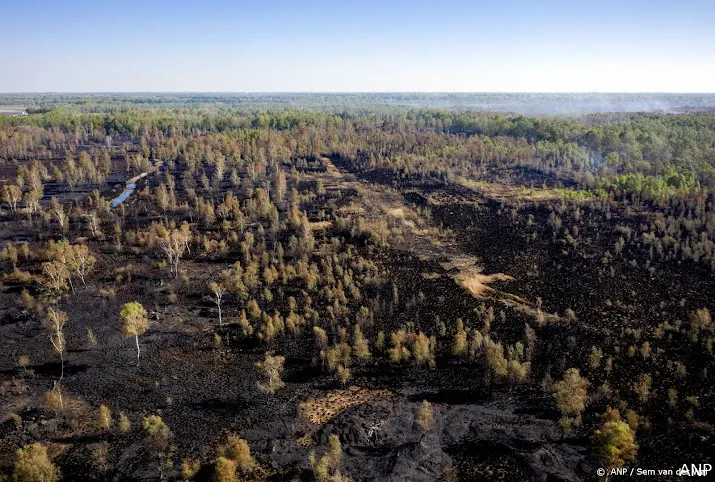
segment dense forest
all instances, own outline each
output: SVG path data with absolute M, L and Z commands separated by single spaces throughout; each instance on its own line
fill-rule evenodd
M 715 266 L 715 114 L 713 96 L 614 96 L 608 99 L 534 96 L 530 98 L 436 94 L 429 103 L 409 94 L 248 96 L 194 95 L 63 95 L 2 97 L 0 103 L 24 106 L 27 115 L 0 116 L 0 308 L 0 479 L 15 480 L 598 480 L 596 468 L 630 466 L 679 468 L 684 463 L 714 463 L 715 426 L 713 293 Z M 536 114 L 508 112 L 520 101 Z

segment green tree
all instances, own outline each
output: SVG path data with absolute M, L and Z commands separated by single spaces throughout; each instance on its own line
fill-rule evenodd
M 42 271 L 45 276 L 44 283 L 48 288 L 58 295 L 64 292 L 69 287 L 68 282 L 70 278 L 70 274 L 66 265 L 60 261 L 42 262 Z
M 108 407 L 104 405 L 100 405 L 99 409 L 98 418 L 98 428 L 103 431 L 109 430 L 113 426 L 113 421 L 111 411 Z
M 468 347 L 467 334 L 464 328 L 463 322 L 460 317 L 457 321 L 457 330 L 455 335 L 453 344 L 452 349 L 452 354 L 456 356 L 462 356 L 467 353 Z
M 195 476 L 201 469 L 201 463 L 199 460 L 189 459 L 183 459 L 181 466 L 181 480 L 188 481 L 192 480 Z
M 262 376 L 266 377 L 268 381 L 261 381 L 257 382 L 257 385 L 260 390 L 266 393 L 274 393 L 286 384 L 280 379 L 283 371 L 283 366 L 285 359 L 283 356 L 274 356 L 266 351 L 264 360 L 255 364 Z
M 7 259 L 11 262 L 13 269 L 16 269 L 17 264 L 18 260 L 18 251 L 13 243 L 8 242 L 3 252 L 3 257 Z
M 237 465 L 235 461 L 224 457 L 218 457 L 215 463 L 214 470 L 213 482 L 236 482 L 237 478 L 236 471 L 237 473 Z
M 646 403 L 650 397 L 652 379 L 649 374 L 642 374 L 633 384 L 634 391 L 638 396 L 641 403 Z
M 711 314 L 707 308 L 703 308 L 699 309 L 692 313 L 690 319 L 692 328 L 696 333 L 711 326 L 712 320 Z
M 86 287 L 86 277 L 92 270 L 96 262 L 96 258 L 92 254 L 87 246 L 82 244 L 78 244 L 76 245 L 68 245 L 64 248 L 67 252 L 66 256 L 68 271 L 72 274 L 79 276 L 84 286 Z
M 385 336 L 384 331 L 380 330 L 378 333 L 377 338 L 375 342 L 375 348 L 380 351 L 382 351 L 384 347 L 385 343 Z
M 242 334 L 245 337 L 251 336 L 253 333 L 253 327 L 247 318 L 245 310 L 242 310 L 239 317 L 238 322 L 239 327 L 241 328 Z
M 212 294 L 211 300 L 217 305 L 218 311 L 219 322 L 219 326 L 222 327 L 222 299 L 226 292 L 225 286 L 221 282 L 217 282 L 211 281 L 208 286 Z
M 315 453 L 311 451 L 310 460 L 316 482 L 330 482 L 328 481 L 340 482 L 348 480 L 341 474 L 340 469 L 342 458 L 342 447 L 339 437 L 334 434 L 330 434 L 328 442 L 328 449 L 325 455 L 317 462 Z
M 160 476 L 160 480 L 163 479 L 163 471 L 164 467 L 171 467 L 171 449 L 169 445 L 171 438 L 174 436 L 169 428 L 158 415 L 152 415 L 142 419 L 142 427 L 149 450 L 153 454 L 157 457 L 158 461 Z
M 235 462 L 239 470 L 244 473 L 250 472 L 252 470 L 256 467 L 256 461 L 252 456 L 248 442 L 233 434 L 229 434 L 226 445 L 225 445 L 219 450 L 220 455 Z
M 174 229 L 158 239 L 158 244 L 166 255 L 171 271 L 175 278 L 178 278 L 178 268 L 180 260 L 183 255 L 188 248 L 191 237 L 191 233 L 188 224 L 184 224 L 180 229 Z
M 54 196 L 51 200 L 49 212 L 52 217 L 54 217 L 63 233 L 66 233 L 68 226 L 68 217 L 62 205 L 57 200 Z
M 131 423 L 128 417 L 122 412 L 120 412 L 119 415 L 118 426 L 120 434 L 121 433 L 128 433 L 131 429 Z
M 586 379 L 581 377 L 578 369 L 574 368 L 570 368 L 566 372 L 562 380 L 554 384 L 554 389 L 553 396 L 557 407 L 562 414 L 561 425 L 565 432 L 570 431 L 571 427 L 580 425 L 581 414 L 585 408 L 587 397 L 587 390 L 589 383 Z
M 406 360 L 411 356 L 410 351 L 403 345 L 407 339 L 407 333 L 401 329 L 391 335 L 391 339 L 392 347 L 388 351 L 389 357 L 391 361 L 398 363 L 401 361 Z
M 435 425 L 435 420 L 433 408 L 431 404 L 428 401 L 424 400 L 417 411 L 417 415 L 415 420 L 419 428 L 424 432 L 426 432 L 433 429 Z
M 259 318 L 262 312 L 258 304 L 255 300 L 256 299 L 250 299 L 246 305 L 246 309 L 249 315 L 255 320 Z
M 13 477 L 15 482 L 57 482 L 60 478 L 60 471 L 51 461 L 48 455 L 46 447 L 39 443 L 34 443 L 26 446 L 16 452 L 16 459 L 14 467 Z
M 360 359 L 365 359 L 370 358 L 371 354 L 369 349 L 367 340 L 364 337 L 360 328 L 360 324 L 355 324 L 354 328 L 353 341 L 353 351 L 356 357 Z
M 629 462 L 635 459 L 638 447 L 635 441 L 635 434 L 629 424 L 621 420 L 620 416 L 617 411 L 610 410 L 606 412 L 604 423 L 601 428 L 597 430 L 592 437 L 591 441 L 595 457 L 604 465 L 608 472 L 612 468 L 624 466 Z
M 22 198 L 22 190 L 18 186 L 11 184 L 3 185 L 1 194 L 2 200 L 8 204 L 13 211 L 16 211 L 18 204 Z
M 603 356 L 602 350 L 594 345 L 591 350 L 589 357 L 589 365 L 592 369 L 596 369 L 600 367 Z
M 434 343 L 420 330 L 419 333 L 415 336 L 412 351 L 416 364 L 419 365 L 427 364 L 434 369 L 435 364 L 434 353 Z
M 490 336 L 486 335 L 483 340 L 486 364 L 493 378 L 502 378 L 508 375 L 509 364 L 504 354 L 504 349 L 502 343 L 492 341 Z
M 135 339 L 137 350 L 137 365 L 139 364 L 140 354 L 140 348 L 138 340 L 139 336 L 146 332 L 148 325 L 147 313 L 143 306 L 137 302 L 129 302 L 124 305 L 119 313 L 123 321 L 121 329 L 125 337 L 134 337 Z
M 334 434 L 330 434 L 328 442 L 328 452 L 327 454 L 330 460 L 330 465 L 332 470 L 336 472 L 339 471 L 341 463 L 342 457 L 342 448 L 340 440 L 338 436 Z
M 57 353 L 61 360 L 61 373 L 60 380 L 63 380 L 64 368 L 64 357 L 66 350 L 66 345 L 64 332 L 64 328 L 68 318 L 67 313 L 50 307 L 48 309 L 45 321 L 45 327 L 50 333 L 50 338 L 54 351 Z
M 313 326 L 313 330 L 316 347 L 320 350 L 326 350 L 328 346 L 328 336 L 325 330 L 317 326 Z

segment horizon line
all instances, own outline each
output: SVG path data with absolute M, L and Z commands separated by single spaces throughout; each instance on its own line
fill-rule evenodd
M 139 90 L 135 91 L 20 91 L 0 92 L 0 96 L 9 95 L 44 95 L 77 94 L 93 95 L 100 94 L 214 94 L 247 95 L 282 94 L 299 94 L 303 95 L 320 94 L 340 95 L 390 94 L 509 94 L 569 94 L 576 95 L 580 94 L 629 95 L 657 94 L 662 95 L 715 95 L 715 91 L 709 92 L 667 91 L 540 91 L 388 91 L 265 91 L 169 91 Z

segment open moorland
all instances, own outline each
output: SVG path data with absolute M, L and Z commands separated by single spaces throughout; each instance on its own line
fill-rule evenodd
M 380 103 L 347 97 L 331 108 L 329 99 L 292 108 L 289 101 L 204 97 L 116 96 L 1 98 L 0 103 L 26 105 L 28 115 L 0 117 L 0 480 L 230 480 L 559 481 L 598 480 L 596 469 L 629 466 L 678 469 L 684 464 L 715 464 L 715 323 L 715 112 L 697 107 L 713 101 L 674 98 L 662 112 L 535 115 L 418 108 L 412 98 Z

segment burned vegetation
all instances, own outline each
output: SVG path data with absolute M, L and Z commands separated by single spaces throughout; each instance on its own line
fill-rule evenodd
M 713 340 L 715 121 L 714 113 L 593 115 L 581 118 L 531 117 L 425 110 L 259 110 L 200 104 L 135 106 L 118 99 L 66 105 L 0 120 L 1 238 L 0 477 L 21 481 L 96 480 L 593 480 L 598 467 L 643 466 L 713 463 Z

